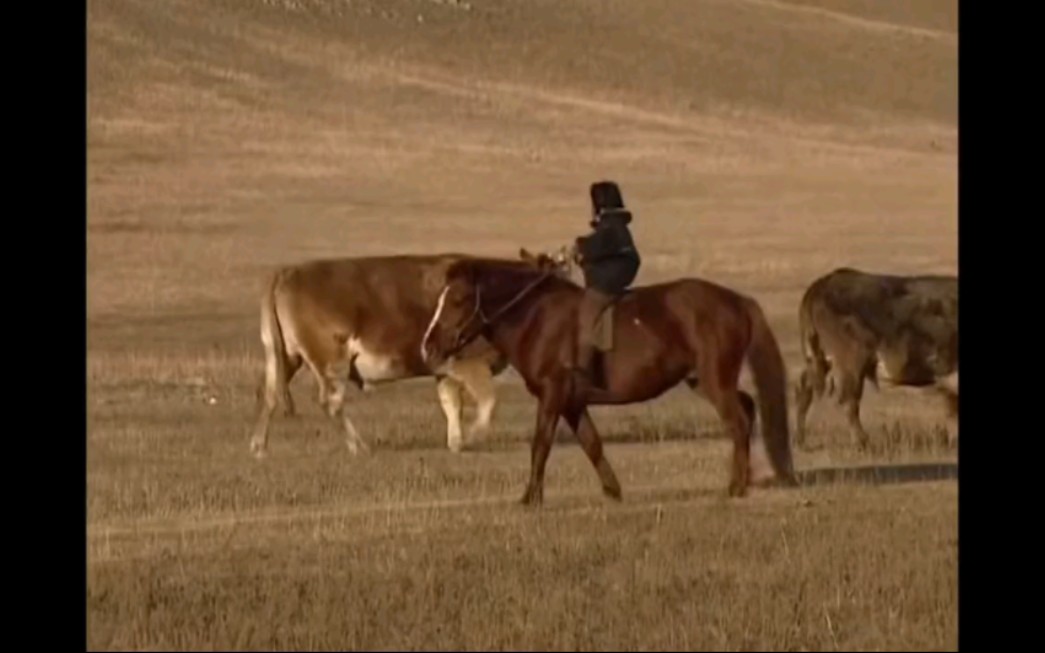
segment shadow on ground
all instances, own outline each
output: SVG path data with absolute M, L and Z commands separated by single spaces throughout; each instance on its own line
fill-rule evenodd
M 830 467 L 805 470 L 796 473 L 801 486 L 811 486 L 840 483 L 894 484 L 958 479 L 958 463 L 925 463 L 916 464 L 872 465 L 852 467 Z

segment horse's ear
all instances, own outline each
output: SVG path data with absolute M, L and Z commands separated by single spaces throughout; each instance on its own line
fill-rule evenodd
M 473 276 L 472 265 L 471 261 L 463 260 L 455 263 L 448 269 L 446 277 L 447 284 L 455 281 L 462 280 L 470 282 Z
M 524 261 L 530 262 L 534 261 L 536 257 L 532 254 L 524 247 L 521 247 L 519 253 L 520 259 Z

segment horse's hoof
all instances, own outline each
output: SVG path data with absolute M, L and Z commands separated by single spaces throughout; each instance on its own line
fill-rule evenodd
M 527 491 L 523 496 L 520 502 L 524 506 L 531 508 L 539 507 L 543 501 L 542 493 Z
M 607 496 L 614 500 L 619 502 L 622 501 L 622 491 L 620 487 L 608 486 L 610 487 L 603 487 L 603 493 Z

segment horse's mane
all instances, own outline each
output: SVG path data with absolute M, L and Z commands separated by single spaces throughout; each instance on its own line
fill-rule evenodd
M 569 279 L 561 277 L 552 270 L 545 270 L 535 267 L 531 262 L 509 259 L 481 258 L 473 258 L 459 261 L 449 268 L 449 276 L 465 275 L 471 283 L 481 286 L 486 296 L 495 301 L 507 301 L 530 284 L 535 282 L 543 275 L 549 275 L 540 286 L 546 290 L 553 287 L 562 289 L 569 288 L 580 290 L 579 286 Z

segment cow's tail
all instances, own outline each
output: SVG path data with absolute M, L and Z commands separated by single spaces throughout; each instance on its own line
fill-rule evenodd
M 805 366 L 800 383 L 807 384 L 817 397 L 822 397 L 826 391 L 828 395 L 833 394 L 833 383 L 828 384 L 829 379 L 830 365 L 821 346 L 819 335 L 813 321 L 813 293 L 811 288 L 803 297 L 799 311 L 799 326 L 801 347 Z
M 285 343 L 276 307 L 276 291 L 282 279 L 282 271 L 276 271 L 272 275 L 265 287 L 261 300 L 261 339 L 265 354 L 265 365 L 264 374 L 258 389 L 258 401 L 264 401 L 271 409 L 277 406 L 280 398 L 288 395 L 286 376 L 287 365 Z M 293 414 L 293 406 L 287 403 L 284 407 L 288 415 Z
M 760 306 L 750 298 L 746 303 L 752 327 L 752 336 L 747 353 L 747 360 L 752 372 L 758 396 L 758 415 L 761 423 L 762 437 L 770 463 L 778 480 L 787 485 L 796 485 L 789 432 L 786 367 L 777 341 Z

